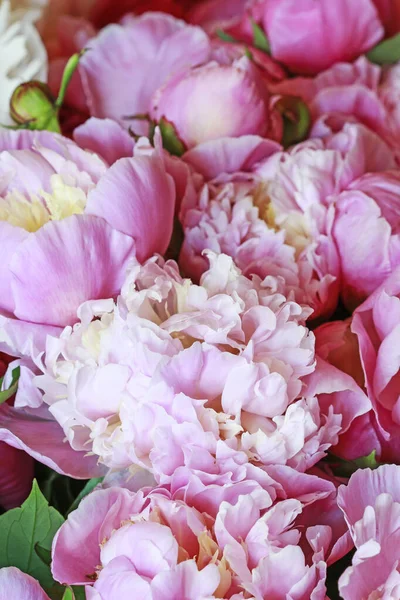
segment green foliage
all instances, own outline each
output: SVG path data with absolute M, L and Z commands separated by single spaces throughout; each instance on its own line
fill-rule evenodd
M 0 405 L 6 401 L 10 398 L 15 394 L 17 390 L 20 373 L 20 367 L 16 367 L 12 372 L 12 381 L 10 387 L 6 390 L 0 392 Z M 0 380 L 0 389 L 4 380 L 3 376 Z
M 44 589 L 50 593 L 54 587 L 54 583 L 49 566 L 42 559 L 36 549 L 40 547 L 40 553 L 51 552 L 51 546 L 54 535 L 64 521 L 63 517 L 53 508 L 48 505 L 35 480 L 30 495 L 20 508 L 13 509 L 0 516 L 0 567 L 14 566 L 38 580 Z
M 271 50 L 270 45 L 265 33 L 262 29 L 256 22 L 252 20 L 253 39 L 253 43 L 254 47 L 268 54 L 271 54 Z
M 400 32 L 394 36 L 390 38 L 383 41 L 377 45 L 371 50 L 367 54 L 367 58 L 372 62 L 379 65 L 388 65 L 396 63 L 400 60 Z

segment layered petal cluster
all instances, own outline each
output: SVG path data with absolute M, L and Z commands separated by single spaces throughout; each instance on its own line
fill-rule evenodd
M 89 42 L 90 51 L 81 59 L 80 72 L 90 114 L 96 117 L 114 119 L 123 125 L 132 127 L 135 133 L 148 135 L 150 126 L 142 118 L 171 127 L 184 148 L 189 149 L 203 142 L 229 136 L 234 137 L 255 134 L 265 137 L 280 138 L 282 134 L 280 116 L 273 110 L 268 87 L 268 81 L 282 78 L 282 70 L 259 51 L 250 60 L 244 46 L 212 41 L 201 28 L 160 13 L 147 13 L 139 17 L 127 16 L 117 25 L 108 26 Z M 120 90 L 120 94 L 109 94 L 110 85 Z
M 341 596 L 344 600 L 352 600 L 356 598 L 381 599 L 398 598 L 400 593 L 399 550 L 398 538 L 400 534 L 399 527 L 400 503 L 399 474 L 400 467 L 393 465 L 384 465 L 373 471 L 369 469 L 360 470 L 352 476 L 347 486 L 340 486 L 338 494 L 338 504 L 343 512 L 356 549 L 352 562 L 339 579 L 339 588 Z
M 165 170 L 162 159 L 155 156 L 122 159 L 110 168 L 100 157 L 93 153 L 81 150 L 76 144 L 62 137 L 44 132 L 4 132 L 0 134 L 0 169 L 2 180 L 0 195 L 0 234 L 2 241 L 2 259 L 0 269 L 1 296 L 0 307 L 2 324 L 1 347 L 15 355 L 24 354 L 31 337 L 39 347 L 47 332 L 76 321 L 76 309 L 85 300 L 118 295 L 130 257 L 136 254 L 140 261 L 156 252 L 166 251 L 172 230 L 175 199 L 175 188 L 172 180 Z
M 10 125 L 14 124 L 10 117 L 9 102 L 14 89 L 23 82 L 33 79 L 45 81 L 47 76 L 47 56 L 45 48 L 34 25 L 35 21 L 40 17 L 40 3 L 30 0 L 20 3 L 9 0 L 3 0 L 0 5 L 0 125 Z
M 112 300 L 84 304 L 80 310 L 81 323 L 66 329 L 59 338 L 49 337 L 45 355 L 36 362 L 43 375 L 34 378 L 35 386 L 44 391 L 43 400 L 62 427 L 72 447 L 78 450 L 91 449 L 107 466 L 122 468 L 134 464 L 151 469 L 160 481 L 167 482 L 179 466 L 215 471 L 216 453 L 227 454 L 218 449 L 219 441 L 234 450 L 242 450 L 250 460 L 265 464 L 287 464 L 302 471 L 312 466 L 337 439 L 337 434 L 348 427 L 355 414 L 344 418 L 333 412 L 330 401 L 326 401 L 325 412 L 321 411 L 316 395 L 326 393 L 327 398 L 346 389 L 343 382 L 332 385 L 331 374 L 318 369 L 315 378 L 305 385 L 302 378 L 315 373 L 314 336 L 303 324 L 310 312 L 270 288 L 270 280 L 243 276 L 227 255 L 208 255 L 212 266 L 203 276 L 199 286 L 181 278 L 175 263 L 150 260 L 143 266 L 133 265 L 116 306 Z M 358 401 L 349 411 L 363 412 Z
M 349 459 L 366 456 L 375 450 L 377 459 L 382 462 L 398 462 L 400 455 L 398 405 L 399 400 L 398 385 L 400 366 L 396 350 L 396 338 L 400 326 L 399 299 L 399 268 L 362 304 L 357 308 L 351 320 L 340 322 L 327 323 L 316 330 L 317 352 L 327 361 L 353 378 L 367 393 L 371 403 L 370 410 L 355 420 L 345 435 L 341 437 L 340 442 L 335 452 Z
M 258 149 L 250 164 L 248 154 L 240 161 L 242 148 L 227 147 L 227 160 L 222 158 L 221 141 L 219 145 L 219 161 L 215 161 L 216 145 L 203 144 L 185 154 L 184 160 L 204 176 L 214 175 L 211 181 L 199 187 L 196 202 L 190 196 L 181 208 L 181 219 L 185 234 L 179 262 L 185 272 L 197 280 L 206 267 L 208 261 L 202 254 L 206 249 L 229 254 L 246 275 L 257 274 L 263 277 L 270 276 L 277 279 L 277 288 L 284 290 L 286 296 L 313 307 L 313 319 L 329 315 L 336 307 L 342 281 L 341 272 L 345 274 L 343 285 L 347 291 L 349 280 L 356 282 L 355 272 L 357 257 L 354 248 L 361 236 L 370 242 L 377 218 L 372 217 L 369 231 L 361 220 L 355 225 L 360 231 L 360 237 L 348 237 L 350 215 L 347 206 L 350 197 L 359 195 L 363 189 L 379 187 L 374 181 L 382 181 L 391 192 L 396 175 L 367 175 L 356 180 L 367 171 L 378 171 L 395 164 L 391 152 L 379 138 L 363 127 L 348 124 L 343 131 L 323 140 L 314 140 L 295 147 L 287 152 L 277 152 L 263 159 Z M 379 274 L 370 264 L 368 274 L 380 283 Z M 256 152 L 255 139 L 247 138 L 248 149 Z M 382 202 L 388 207 L 390 199 L 394 205 L 395 189 L 391 198 L 384 197 Z M 238 161 L 232 174 L 230 163 L 236 154 Z M 388 248 L 380 243 L 380 251 L 386 256 Z M 218 164 L 218 173 L 209 170 L 209 166 Z M 376 244 L 369 244 L 368 249 L 372 255 Z M 345 188 L 358 191 L 340 194 Z M 391 267 L 385 264 L 381 276 Z M 391 265 L 397 259 L 393 256 Z M 358 262 L 358 275 L 361 266 Z M 240 171 L 249 170 L 248 174 Z
M 93 492 L 68 519 L 56 535 L 53 545 L 53 576 L 60 581 L 86 585 L 86 597 L 100 600 L 115 597 L 130 599 L 132 590 L 152 600 L 172 599 L 233 598 L 237 600 L 248 597 L 285 599 L 291 596 L 303 600 L 325 598 L 325 581 L 326 567 L 324 556 L 330 536 L 329 527 L 312 527 L 305 532 L 306 555 L 299 545 L 301 534 L 295 527 L 296 518 L 302 513 L 303 505 L 297 500 L 285 500 L 271 506 L 271 497 L 259 486 L 252 494 L 240 495 L 234 503 L 223 500 L 215 513 L 211 515 L 172 497 L 167 490 L 140 491 L 135 493 L 121 488 L 113 488 Z M 83 560 L 79 550 L 82 546 L 88 549 Z

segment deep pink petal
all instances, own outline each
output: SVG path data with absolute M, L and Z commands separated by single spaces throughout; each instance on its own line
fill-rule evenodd
M 86 300 L 112 297 L 118 293 L 124 278 L 128 262 L 136 249 L 132 239 L 113 229 L 102 219 L 90 215 L 74 216 L 60 221 L 48 223 L 21 244 L 12 259 L 10 267 L 14 277 L 12 285 L 16 307 L 15 314 L 19 319 L 53 325 L 65 325 L 75 321 L 77 308 Z
M 0 505 L 6 509 L 10 509 L 20 505 L 28 496 L 32 486 L 33 474 L 33 458 L 24 452 L 6 444 L 0 442 Z
M 0 440 L 14 447 L 25 451 L 31 456 L 59 473 L 80 479 L 85 479 L 102 475 L 104 470 L 96 464 L 97 459 L 93 456 L 86 456 L 84 452 L 78 452 L 72 449 L 66 440 L 64 433 L 59 424 L 48 416 L 41 416 L 44 411 L 27 411 L 15 409 L 4 403 L 0 409 Z

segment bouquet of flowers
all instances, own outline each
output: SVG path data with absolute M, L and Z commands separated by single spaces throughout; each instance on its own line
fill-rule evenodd
M 400 600 L 400 0 L 0 0 L 0 600 Z

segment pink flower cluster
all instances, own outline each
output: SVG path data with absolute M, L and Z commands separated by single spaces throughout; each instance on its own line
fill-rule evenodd
M 36 461 L 59 474 L 76 479 L 101 478 L 97 486 L 68 517 L 53 539 L 51 571 L 54 581 L 64 586 L 84 586 L 87 600 L 327 600 L 332 588 L 332 564 L 347 560 L 335 585 L 343 600 L 400 600 L 400 573 L 397 538 L 400 495 L 400 311 L 400 3 L 396 0 L 211 0 L 41 1 L 31 1 L 26 17 L 48 59 L 47 93 L 57 93 L 67 58 L 86 48 L 72 77 L 62 109 L 54 111 L 63 134 L 35 130 L 35 118 L 25 120 L 15 132 L 0 126 L 0 446 L 0 506 L 6 510 L 16 507 L 28 496 Z M 35 574 L 4 563 L 0 552 L 0 599 L 50 600 L 52 593 Z

